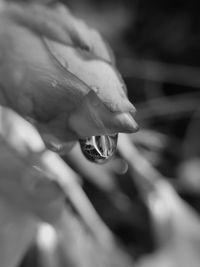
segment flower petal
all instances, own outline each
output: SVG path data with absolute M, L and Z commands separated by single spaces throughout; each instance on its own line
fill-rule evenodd
M 12 2 L 6 5 L 2 13 L 3 16 L 5 16 L 14 22 L 31 30 L 39 35 L 44 36 L 56 41 L 66 44 L 71 44 L 73 43 L 69 33 L 66 28 L 67 23 L 71 23 L 72 16 L 68 16 L 65 21 L 60 17 L 58 12 L 55 12 L 55 10 L 43 5 L 39 4 L 22 4 Z
M 114 113 L 109 110 L 102 102 L 98 97 L 95 92 L 91 91 L 84 98 L 81 104 L 69 117 L 69 125 L 72 130 L 77 134 L 79 138 L 84 138 L 89 137 L 92 135 L 106 135 L 113 134 L 119 132 L 126 132 L 129 133 L 138 131 L 138 126 L 133 118 L 132 114 L 127 112 L 125 113 Z
M 65 46 L 52 41 L 46 40 L 46 42 L 50 50 L 55 57 L 67 70 L 75 75 L 92 89 L 109 109 L 114 112 L 135 112 L 135 109 L 128 99 L 125 92 L 125 85 L 120 75 L 115 68 L 106 62 L 101 60 L 90 53 L 85 51 L 76 49 L 70 46 Z

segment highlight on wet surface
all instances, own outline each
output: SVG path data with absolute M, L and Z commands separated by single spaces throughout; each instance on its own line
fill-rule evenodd
M 114 135 L 109 135 L 93 136 L 89 138 L 79 140 L 81 149 L 86 158 L 91 161 L 96 163 L 100 163 L 101 164 L 107 162 L 114 154 L 116 150 L 117 146 L 117 144 L 118 134 L 112 134 Z

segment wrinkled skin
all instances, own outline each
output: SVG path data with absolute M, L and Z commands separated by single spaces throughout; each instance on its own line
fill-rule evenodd
M 67 9 L 61 5 L 49 7 L 38 4 L 22 4 L 10 2 L 2 6 L 0 16 L 0 94 L 1 104 L 9 106 L 34 124 L 41 134 L 46 144 L 61 144 L 64 150 L 68 150 L 77 139 L 95 135 L 110 134 L 118 132 L 133 132 L 138 129 L 133 117 L 135 109 L 126 96 L 123 82 L 114 66 L 112 53 L 99 34 L 94 30 L 89 28 L 81 21 L 73 17 Z

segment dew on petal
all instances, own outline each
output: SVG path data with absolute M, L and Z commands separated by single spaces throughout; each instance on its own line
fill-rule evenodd
M 99 87 L 97 86 L 91 86 L 91 88 L 97 95 L 99 91 Z
M 107 162 L 114 154 L 116 150 L 117 146 L 117 144 L 118 134 L 114 134 L 112 135 L 92 136 L 92 137 L 85 139 L 83 139 L 79 140 L 81 149 L 85 157 L 89 160 L 95 163 L 99 163 L 99 164 Z
M 53 80 L 51 84 L 53 88 L 56 88 L 58 84 L 58 81 L 57 80 Z

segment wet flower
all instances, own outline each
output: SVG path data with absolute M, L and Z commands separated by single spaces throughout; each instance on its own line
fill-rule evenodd
M 62 5 L 57 5 L 53 8 L 38 4 L 22 4 L 10 2 L 1 6 L 0 21 L 0 79 L 1 99 L 20 114 L 33 122 L 38 129 L 46 143 L 58 145 L 65 143 L 69 149 L 70 142 L 95 135 L 113 134 L 119 132 L 133 132 L 137 130 L 137 125 L 133 118 L 135 110 L 127 97 L 124 83 L 113 63 L 113 57 L 108 47 L 101 37 L 95 30 L 91 29 L 81 21 L 77 19 Z

